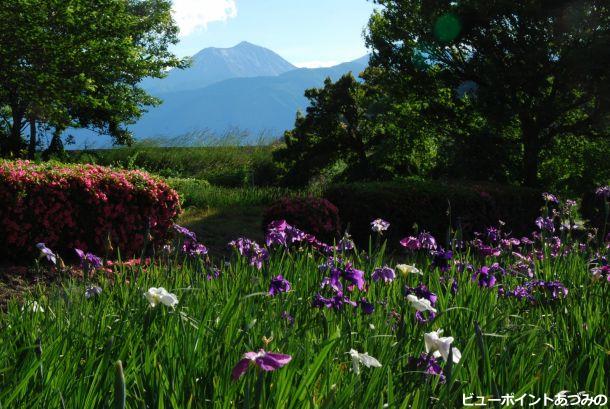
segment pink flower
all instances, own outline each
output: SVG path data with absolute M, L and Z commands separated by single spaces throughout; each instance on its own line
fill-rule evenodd
M 238 362 L 232 371 L 232 379 L 236 380 L 246 373 L 251 363 L 254 364 L 264 371 L 273 371 L 282 367 L 289 363 L 293 357 L 289 355 L 267 352 L 261 349 L 257 352 L 248 352 L 243 355 L 243 359 Z

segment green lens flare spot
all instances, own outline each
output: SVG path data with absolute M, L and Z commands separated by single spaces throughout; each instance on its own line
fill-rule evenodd
M 450 13 L 446 13 L 437 19 L 434 28 L 434 35 L 438 41 L 447 43 L 452 41 L 456 39 L 460 33 L 462 27 L 460 21 L 455 15 Z

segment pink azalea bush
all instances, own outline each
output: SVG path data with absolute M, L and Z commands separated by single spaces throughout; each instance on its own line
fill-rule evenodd
M 115 252 L 119 250 L 124 258 L 141 253 L 148 231 L 153 245 L 160 244 L 168 238 L 170 229 L 180 210 L 179 195 L 164 182 L 141 171 L 127 171 L 92 165 L 72 165 L 38 164 L 28 161 L 0 161 L 0 235 L 4 244 L 0 248 L 0 257 L 12 258 L 37 254 L 35 244 L 43 241 L 49 247 L 61 252 L 72 251 L 76 248 L 104 255 L 109 239 Z
M 266 229 L 269 223 L 276 220 L 285 220 L 291 225 L 296 227 L 304 231 L 310 232 L 321 239 L 330 241 L 334 238 L 339 235 L 341 227 L 338 210 L 336 206 L 329 201 L 325 199 L 313 197 L 297 197 L 293 198 L 283 198 L 270 205 L 266 210 L 263 219 L 263 228 Z

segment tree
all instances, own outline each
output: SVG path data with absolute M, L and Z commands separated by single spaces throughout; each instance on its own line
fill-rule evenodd
M 368 151 L 373 138 L 364 102 L 365 95 L 363 87 L 351 73 L 343 76 L 334 84 L 329 77 L 325 80 L 323 88 L 305 90 L 305 96 L 310 100 L 310 106 L 306 110 L 306 116 L 298 113 L 294 129 L 285 133 L 284 138 L 287 147 L 276 152 L 275 157 L 287 167 L 288 173 L 287 178 L 295 185 L 305 185 L 313 177 L 329 166 L 339 161 L 343 162 L 351 173 L 361 177 L 369 173 L 370 166 Z
M 366 42 L 372 49 L 371 66 L 380 73 L 372 80 L 399 101 L 412 94 L 434 106 L 444 108 L 436 111 L 445 118 L 435 124 L 437 130 L 458 130 L 459 110 L 469 106 L 485 122 L 478 127 L 512 135 L 515 128 L 522 153 L 522 180 L 525 185 L 537 185 L 541 155 L 559 136 L 572 135 L 579 137 L 608 138 L 610 126 L 610 69 L 610 6 L 606 0 L 373 0 L 382 8 L 370 18 Z M 438 93 L 447 90 L 454 100 L 449 104 L 438 104 Z
M 17 154 L 24 146 L 22 131 L 27 123 L 30 128 L 30 156 L 36 144 L 36 123 L 43 122 L 61 131 L 69 126 L 84 127 L 112 136 L 116 143 L 130 143 L 131 135 L 123 126 L 138 118 L 146 106 L 158 104 L 158 100 L 146 94 L 138 85 L 144 77 L 162 77 L 168 68 L 185 66 L 185 62 L 176 58 L 169 50 L 169 46 L 177 42 L 177 28 L 171 16 L 171 0 L 3 0 L 0 5 L 0 104 L 8 113 L 9 134 L 0 139 L 0 147 L 4 154 Z

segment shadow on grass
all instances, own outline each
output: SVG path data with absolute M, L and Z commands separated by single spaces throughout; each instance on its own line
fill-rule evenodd
M 196 233 L 199 241 L 207 246 L 212 256 L 228 255 L 230 252 L 227 248 L 227 244 L 231 241 L 240 237 L 246 237 L 254 240 L 262 244 L 264 240 L 264 233 L 262 229 L 262 217 L 265 206 L 235 206 L 235 207 L 216 209 L 187 208 L 179 219 L 179 223 L 192 230 Z

